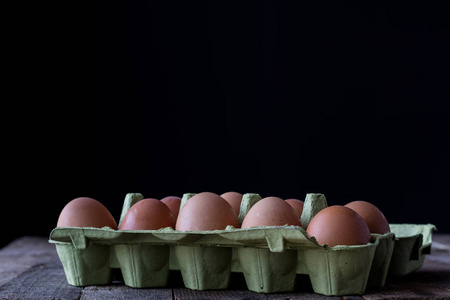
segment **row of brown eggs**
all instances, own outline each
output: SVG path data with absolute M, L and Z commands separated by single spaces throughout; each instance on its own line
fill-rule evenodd
M 277 197 L 265 197 L 250 208 L 241 225 L 238 218 L 242 194 L 235 192 L 229 192 L 219 195 L 209 192 L 204 192 L 195 195 L 180 209 L 181 197 L 171 196 L 159 200 L 151 198 L 140 200 L 130 208 L 124 217 L 119 228 L 114 218 L 106 207 L 94 199 L 85 197 L 74 199 L 65 206 L 58 219 L 57 227 L 103 227 L 107 226 L 113 229 L 128 230 L 156 230 L 161 228 L 170 227 L 180 231 L 198 231 L 221 230 L 231 225 L 236 228 L 245 228 L 263 226 L 281 226 L 286 225 L 301 226 L 300 219 L 303 208 L 303 201 L 296 199 L 290 199 L 284 200 Z M 328 207 L 320 211 L 311 221 L 306 231 L 309 237 L 315 237 L 319 244 L 326 244 L 332 247 L 338 245 L 361 245 L 370 242 L 371 237 L 370 233 L 377 233 L 381 234 L 389 232 L 389 224 L 381 211 L 373 204 L 363 201 L 353 201 L 344 206 L 337 205 Z
M 134 204 L 125 215 L 119 228 L 113 217 L 106 207 L 94 199 L 85 197 L 75 199 L 68 203 L 61 213 L 56 227 L 102 227 L 107 226 L 114 229 L 127 230 L 153 230 L 168 227 L 183 231 L 214 230 L 224 229 L 229 225 L 237 228 L 241 227 L 238 221 L 239 210 L 243 195 L 236 192 L 229 192 L 219 195 L 208 192 L 203 192 L 192 197 L 180 211 L 181 198 L 176 196 L 169 196 L 159 200 L 152 198 L 144 199 Z M 253 217 L 248 216 L 243 224 L 244 228 L 249 227 L 287 224 L 300 226 L 299 220 L 303 206 L 303 201 L 292 199 L 285 201 L 276 197 L 269 197 L 256 206 L 266 212 L 254 214 L 256 208 L 253 209 Z M 277 221 L 269 219 L 271 215 L 275 218 L 282 218 Z M 258 215 L 264 215 L 264 218 L 259 218 Z M 281 207 L 275 207 L 281 203 Z M 288 213 L 283 216 L 283 212 Z M 289 204 L 293 205 L 293 208 Z

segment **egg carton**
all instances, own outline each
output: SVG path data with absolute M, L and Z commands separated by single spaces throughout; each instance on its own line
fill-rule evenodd
M 296 280 L 299 274 L 307 274 L 315 293 L 326 295 L 334 295 L 363 294 L 367 287 L 383 287 L 388 275 L 403 276 L 421 267 L 424 259 L 424 255 L 430 253 L 432 231 L 436 228 L 430 224 L 423 225 L 409 224 L 391 224 L 391 232 L 381 235 L 373 233 L 371 242 L 364 245 L 331 247 L 319 245 L 314 238 L 309 237 L 303 228 L 296 226 L 272 226 L 237 229 L 230 226 L 224 230 L 206 231 L 176 231 L 170 228 L 155 230 L 127 231 L 108 228 L 73 227 L 56 228 L 51 232 L 49 242 L 55 244 L 69 284 L 76 286 L 105 285 L 112 283 L 114 269 L 120 269 L 125 285 L 136 288 L 147 288 L 164 287 L 169 284 L 169 274 L 171 270 L 180 270 L 186 288 L 197 290 L 222 289 L 228 288 L 232 272 L 243 272 L 248 290 L 264 293 L 293 291 L 302 280 Z M 328 206 L 324 194 L 307 194 L 301 219 L 304 228 L 319 211 Z M 243 197 L 239 218 L 240 224 L 252 205 L 261 199 L 260 195 L 247 193 Z M 127 194 L 121 216 L 121 220 L 132 205 L 144 197 L 140 194 Z M 180 209 L 193 194 L 190 193 L 183 195 Z

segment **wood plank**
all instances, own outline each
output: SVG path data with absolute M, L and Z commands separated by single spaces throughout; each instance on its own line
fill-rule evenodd
M 194 300 L 209 299 L 238 300 L 243 299 L 252 300 L 267 299 L 266 295 L 245 290 L 211 290 L 201 291 L 191 290 L 183 288 L 175 288 L 173 291 L 174 299 L 179 300 Z
M 415 285 L 422 283 L 426 283 L 432 287 L 438 287 L 443 288 L 450 292 L 450 234 L 436 234 L 433 236 L 433 240 L 431 254 L 426 256 L 424 264 L 422 268 L 406 277 L 403 279 L 403 283 Z
M 312 292 L 307 293 L 305 292 L 290 292 L 286 293 L 281 293 L 267 294 L 267 299 L 274 300 L 299 300 L 303 299 L 312 300 L 340 300 L 341 298 L 342 297 L 334 296 L 325 296 L 320 294 L 316 294 Z
M 220 290 L 202 291 L 198 291 L 180 288 L 181 289 L 174 289 L 174 299 L 179 300 L 209 299 L 217 299 L 236 300 L 240 299 L 255 300 L 267 299 L 274 300 L 298 300 L 302 299 L 317 300 L 339 300 L 343 298 L 339 297 L 326 296 L 318 294 L 301 292 L 275 293 L 266 294 L 253 292 L 246 290 Z M 361 297 L 354 297 L 350 298 L 347 298 L 347 300 L 351 300 L 362 299 Z
M 421 299 L 425 300 L 438 299 L 450 299 L 450 291 L 442 288 L 438 287 L 425 283 L 406 284 L 402 283 L 392 283 L 382 289 L 367 293 L 363 295 L 363 299 L 368 300 L 378 300 L 385 299 L 383 300 L 404 299 Z
M 360 300 L 364 299 L 360 296 L 354 295 L 351 295 L 347 296 L 342 296 L 341 299 L 344 300 Z
M 49 244 L 47 240 L 41 237 L 29 237 L 25 236 L 14 241 L 0 250 L 0 286 L 21 274 L 36 264 L 42 264 L 57 259 L 57 256 L 54 245 Z
M 172 293 L 172 289 L 135 289 L 126 286 L 121 282 L 106 286 L 91 286 L 84 288 L 82 293 L 81 300 L 124 300 L 146 299 L 159 300 L 171 300 L 173 297 Z
M 425 263 L 422 269 L 426 269 L 431 267 L 431 269 L 443 269 L 450 270 L 450 234 L 437 234 L 433 236 L 433 241 L 431 249 L 431 255 L 427 255 Z
M 55 260 L 50 261 L 42 264 L 38 264 L 33 266 L 13 279 L 0 286 L 0 298 L 9 299 L 61 299 L 74 300 L 80 298 L 83 288 L 70 286 L 65 279 L 64 272 L 59 261 Z

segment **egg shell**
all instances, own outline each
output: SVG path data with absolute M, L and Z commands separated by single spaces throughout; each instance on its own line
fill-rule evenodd
M 344 205 L 347 207 L 352 209 L 358 213 L 364 220 L 367 224 L 371 233 L 375 233 L 382 234 L 390 232 L 389 224 L 386 218 L 382 212 L 373 204 L 369 202 L 363 201 L 354 201 Z
M 214 193 L 208 192 L 204 192 L 193 196 L 185 203 L 179 213 L 175 229 L 182 231 L 197 231 L 220 230 L 224 229 L 229 225 L 239 229 L 239 224 L 238 219 L 230 204 L 225 199 Z
M 223 198 L 231 205 L 236 215 L 239 216 L 241 203 L 242 201 L 243 196 L 241 193 L 230 191 L 232 192 L 227 192 L 220 195 Z
M 181 201 L 181 198 L 176 196 L 168 196 L 160 200 L 162 202 L 168 206 L 171 211 L 173 216 L 174 216 L 175 220 L 177 219 L 179 213 Z
M 277 197 L 267 197 L 262 199 L 252 206 L 248 212 L 242 223 L 241 228 L 257 227 L 262 226 L 279 226 L 288 225 L 301 226 L 299 218 L 296 214 L 293 208 L 286 202 L 282 199 Z
M 299 218 L 301 217 L 303 210 L 304 202 L 298 199 L 286 199 L 285 201 L 293 208 Z
M 128 211 L 124 217 L 122 221 L 119 230 L 155 230 L 167 227 L 175 227 L 175 220 L 168 206 L 159 200 L 151 198 L 147 198 L 139 201 L 132 206 Z
M 309 237 L 315 237 L 318 243 L 322 245 L 326 244 L 331 247 L 339 245 L 363 245 L 368 243 L 371 239 L 369 228 L 361 216 L 351 209 L 340 205 L 336 205 L 325 208 L 314 216 L 306 230 Z
M 107 208 L 103 204 L 96 200 L 88 197 L 79 197 L 66 204 L 59 216 L 57 223 L 57 227 L 92 227 L 101 228 L 107 226 L 113 229 L 117 229 L 117 224 L 114 218 Z

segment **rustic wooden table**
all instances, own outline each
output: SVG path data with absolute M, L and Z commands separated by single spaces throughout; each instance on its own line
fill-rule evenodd
M 49 243 L 45 237 L 22 237 L 0 250 L 0 299 L 129 299 L 276 299 L 450 299 L 450 234 L 435 234 L 433 238 L 432 255 L 427 255 L 423 268 L 401 279 L 390 279 L 384 288 L 370 289 L 362 296 L 330 297 L 314 294 L 310 286 L 303 286 L 301 290 L 288 293 L 260 294 L 246 290 L 243 277 L 234 276 L 229 290 L 203 291 L 195 291 L 183 288 L 181 277 L 178 272 L 173 272 L 170 287 L 157 289 L 135 289 L 124 286 L 122 282 L 115 282 L 111 285 L 105 286 L 73 287 L 67 284 L 63 269 L 55 250 L 55 246 Z

